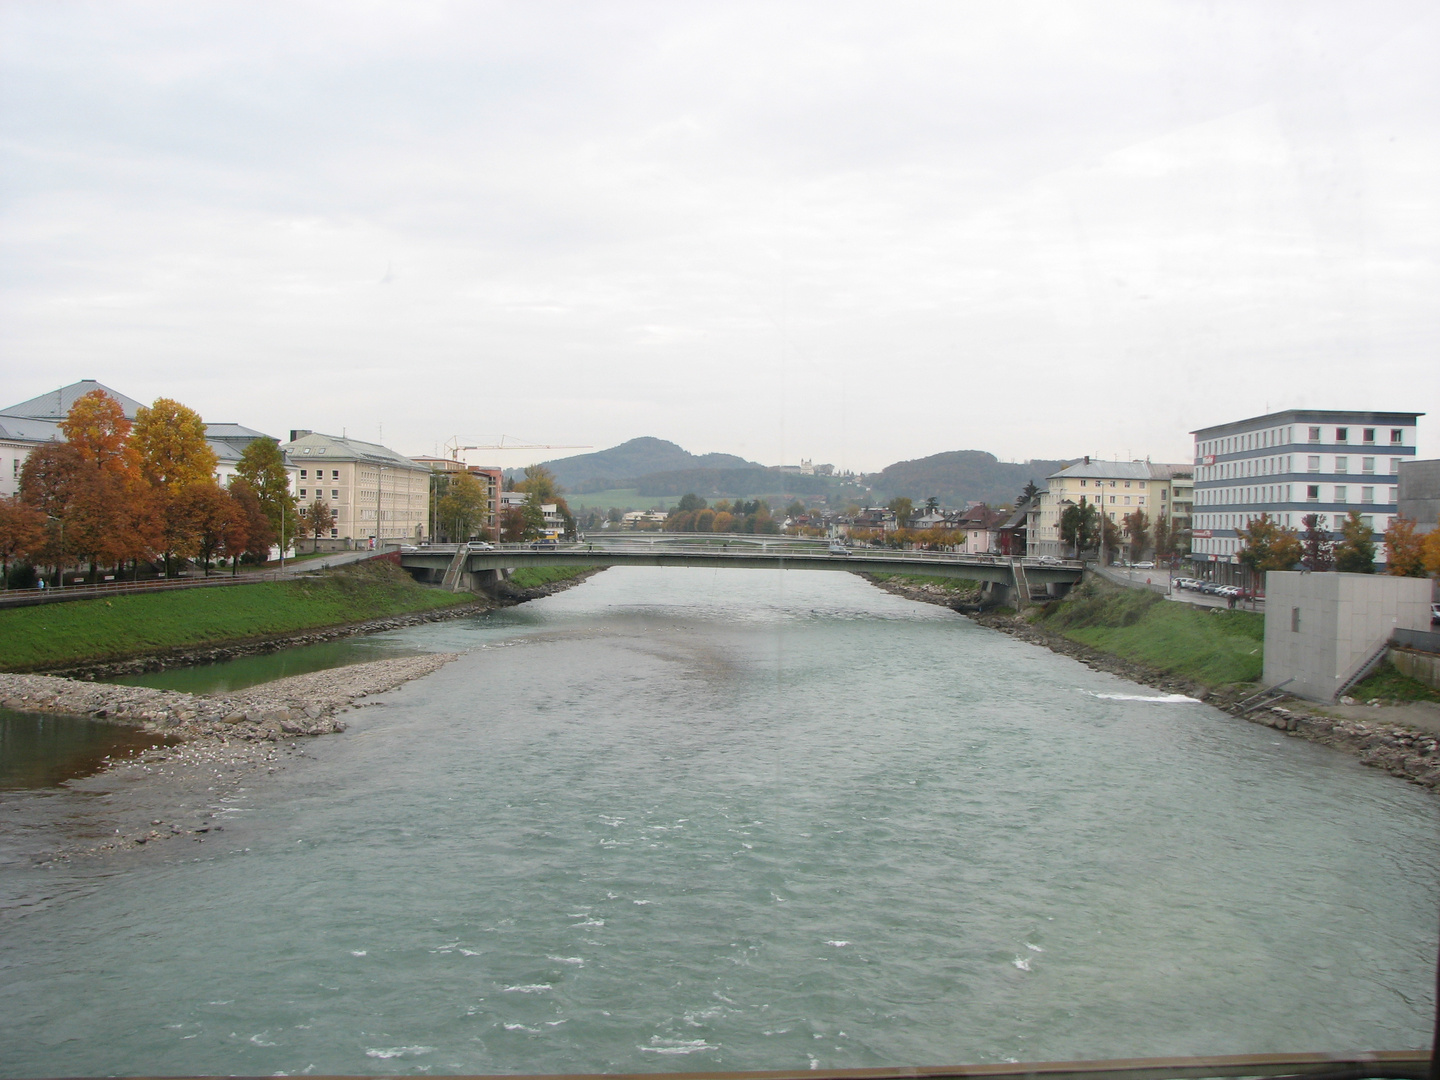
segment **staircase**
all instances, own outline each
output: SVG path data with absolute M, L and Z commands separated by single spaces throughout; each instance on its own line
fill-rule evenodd
M 461 543 L 444 576 L 441 587 L 453 592 L 461 591 L 461 584 L 468 551 L 465 545 Z

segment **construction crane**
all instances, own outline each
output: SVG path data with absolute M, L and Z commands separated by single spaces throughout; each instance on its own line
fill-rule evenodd
M 462 453 L 470 449 L 487 450 L 526 450 L 549 449 L 589 449 L 594 447 L 587 445 L 539 444 L 519 443 L 507 443 L 506 440 L 516 437 L 502 435 L 498 444 L 461 445 L 458 440 L 458 436 L 453 436 L 445 445 L 453 461 L 459 461 Z

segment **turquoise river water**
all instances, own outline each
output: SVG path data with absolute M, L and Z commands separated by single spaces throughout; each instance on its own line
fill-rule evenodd
M 348 733 L 307 741 L 307 757 L 245 789 L 214 840 L 132 859 L 9 869 L 0 929 L 0 1075 L 596 1072 L 887 1066 L 1214 1053 L 1420 1048 L 1429 1044 L 1440 911 L 1436 798 L 1339 754 L 1148 690 L 837 573 L 615 569 L 567 592 L 489 617 L 416 627 L 367 642 L 369 653 L 464 650 L 462 659 L 358 712 Z

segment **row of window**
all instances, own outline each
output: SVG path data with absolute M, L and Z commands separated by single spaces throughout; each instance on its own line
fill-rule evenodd
M 321 469 L 315 469 L 315 479 L 319 481 L 323 480 L 325 470 Z M 337 482 L 340 478 L 340 470 L 331 470 L 331 479 Z M 308 479 L 308 470 L 302 468 L 299 472 L 299 479 L 304 480 Z
M 1210 489 L 1204 489 L 1199 494 L 1196 505 L 1207 506 L 1233 504 L 1260 504 L 1295 501 L 1294 493 L 1298 485 L 1286 484 L 1273 484 L 1256 486 Z M 1398 500 L 1398 488 L 1342 484 L 1332 485 L 1304 484 L 1304 501 L 1321 502 L 1323 487 L 1332 486 L 1332 498 L 1324 501 L 1343 503 L 1351 502 L 1352 493 L 1358 492 L 1360 503 L 1375 503 L 1379 492 L 1379 501 L 1393 503 Z
M 309 497 L 306 488 L 298 488 L 298 497 L 302 499 Z M 330 496 L 332 500 L 338 500 L 340 494 L 339 489 L 331 489 Z M 314 498 L 324 498 L 324 490 L 317 487 L 314 491 Z
M 1203 481 L 1291 473 L 1295 471 L 1295 455 L 1281 455 L 1272 457 L 1254 458 L 1197 467 L 1197 480 Z M 1334 455 L 1330 471 L 1323 469 L 1325 456 L 1316 454 L 1305 456 L 1306 471 L 1313 473 L 1328 471 L 1348 473 L 1353 459 L 1348 455 Z M 1402 458 L 1394 457 L 1383 459 L 1371 456 L 1358 457 L 1360 473 L 1375 474 L 1379 468 L 1387 468 L 1390 475 L 1398 474 Z M 1388 466 L 1378 464 L 1388 460 Z
M 1245 528 L 1260 515 L 1253 513 L 1233 513 L 1229 514 L 1204 514 L 1197 516 L 1194 522 L 1194 528 L 1199 530 L 1232 529 Z M 1303 518 L 1308 515 L 1297 513 L 1281 513 L 1272 515 L 1272 520 L 1285 527 L 1301 527 Z M 1368 527 L 1375 528 L 1376 516 L 1369 514 L 1361 514 L 1361 521 Z M 1381 514 L 1379 518 L 1381 531 L 1389 525 L 1389 515 Z M 1336 514 L 1334 520 L 1334 528 L 1338 529 L 1346 515 Z M 1327 515 L 1319 514 L 1319 528 L 1325 528 Z
M 1210 456 L 1232 454 L 1285 445 L 1296 442 L 1295 428 L 1287 426 L 1245 433 L 1197 443 L 1197 456 Z M 1389 445 L 1400 446 L 1405 444 L 1404 428 L 1379 429 L 1371 427 L 1334 426 L 1313 425 L 1305 427 L 1305 442 L 1320 443 L 1333 433 L 1333 443 L 1344 444 L 1351 442 L 1351 434 L 1358 433 L 1360 444 L 1374 445 L 1388 438 Z

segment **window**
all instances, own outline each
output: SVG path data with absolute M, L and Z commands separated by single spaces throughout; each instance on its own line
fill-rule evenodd
M 302 480 L 308 478 L 308 470 L 302 468 L 299 475 Z
M 1388 490 L 1388 502 L 1393 504 L 1397 502 L 1398 492 L 1398 488 L 1394 487 L 1390 487 Z
M 338 481 L 340 478 L 340 473 L 338 469 L 336 470 L 332 470 L 332 480 Z
M 1112 495 L 1108 497 L 1111 504 L 1114 504 L 1116 500 L 1116 496 Z
M 1116 481 L 1110 480 L 1108 483 L 1109 487 L 1113 488 L 1116 487 Z
M 1127 480 L 1124 483 L 1125 488 L 1132 488 L 1132 482 Z
M 1398 474 L 1401 461 L 1399 458 L 1390 458 L 1390 474 Z
M 338 538 L 338 528 L 333 528 L 330 530 L 331 538 Z
M 1307 492 L 1306 497 L 1308 501 L 1319 501 L 1319 485 L 1307 485 L 1306 492 Z
M 1348 488 L 1344 485 L 1338 485 L 1335 487 L 1334 502 L 1344 503 L 1348 501 Z
M 1364 428 L 1362 433 L 1363 443 L 1372 444 L 1375 442 L 1375 429 L 1371 428 Z
M 1321 466 L 1321 460 L 1319 455 L 1310 455 L 1307 457 L 1308 471 L 1314 473 L 1319 473 Z
M 1131 505 L 1131 496 L 1124 496 L 1124 505 Z
M 1080 479 L 1080 485 L 1082 488 L 1087 486 L 1088 481 L 1084 479 Z
M 1344 456 L 1337 456 L 1335 462 L 1335 473 L 1344 473 L 1348 472 L 1348 457 Z
M 1375 458 L 1371 457 L 1366 457 L 1362 459 L 1362 472 L 1372 474 L 1375 472 Z
M 338 500 L 339 496 L 339 492 L 338 489 L 332 489 L 331 494 L 332 499 Z
M 1316 426 L 1308 427 L 1308 439 L 1312 442 L 1320 442 L 1320 427 Z
M 305 498 L 307 495 L 307 490 L 304 488 L 299 488 L 298 494 L 300 498 Z
M 1391 443 L 1397 445 L 1403 443 L 1403 429 L 1391 429 L 1390 436 Z
M 1370 486 L 1362 487 L 1361 502 L 1367 504 L 1375 502 L 1374 498 L 1375 488 Z
M 1300 608 L 1292 608 L 1291 615 L 1291 631 L 1297 634 L 1300 630 Z
M 1343 428 L 1337 427 L 1335 430 L 1335 441 L 1338 443 L 1343 443 L 1348 441 L 1348 428 Z
M 1365 528 L 1373 529 L 1373 517 L 1370 515 L 1361 515 L 1361 523 Z
M 1145 505 L 1145 501 L 1146 501 L 1144 496 L 1138 496 L 1138 505 L 1142 506 Z

